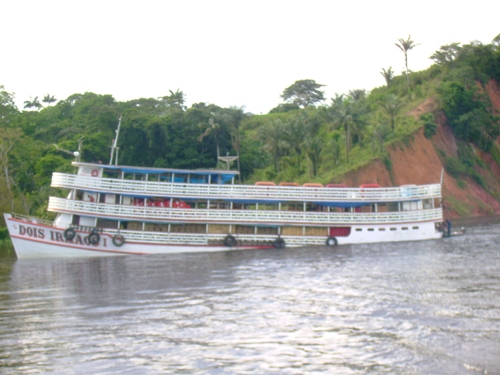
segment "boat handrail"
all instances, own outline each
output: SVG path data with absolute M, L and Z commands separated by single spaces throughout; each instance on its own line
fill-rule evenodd
M 135 206 L 88 202 L 50 196 L 48 210 L 52 212 L 67 213 L 118 220 L 162 222 L 197 223 L 239 223 L 243 224 L 254 223 L 264 224 L 269 223 L 310 226 L 321 225 L 353 224 L 370 223 L 374 224 L 387 223 L 417 222 L 435 220 L 442 220 L 442 208 L 407 211 L 375 212 L 340 212 L 268 210 L 202 209 L 165 208 L 161 207 Z
M 375 188 L 334 188 L 291 186 L 265 186 L 247 185 L 175 183 L 152 181 L 145 181 L 92 177 L 60 173 L 54 173 L 52 177 L 52 187 L 121 194 L 132 196 L 149 196 L 206 199 L 259 200 L 273 200 L 309 202 L 355 201 L 382 202 L 441 198 L 441 184 L 435 184 L 414 186 Z

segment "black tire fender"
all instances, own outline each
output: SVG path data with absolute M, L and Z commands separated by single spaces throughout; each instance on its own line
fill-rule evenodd
M 224 238 L 223 242 L 226 247 L 234 247 L 237 245 L 237 241 L 235 237 L 229 234 Z
M 272 243 L 273 247 L 277 249 L 282 249 L 286 247 L 286 244 L 284 240 L 280 237 L 277 237 Z
M 115 246 L 120 247 L 125 244 L 125 239 L 123 235 L 119 234 L 117 234 L 113 237 L 112 241 Z
M 100 241 L 100 235 L 98 233 L 92 232 L 94 233 L 90 233 L 87 238 L 88 238 L 89 243 L 93 245 L 97 245 Z
M 64 232 L 64 238 L 67 240 L 71 240 L 75 238 L 76 234 L 76 232 L 74 228 L 67 228 Z
M 331 236 L 327 238 L 325 244 L 326 242 L 326 246 L 337 246 L 338 244 L 338 242 L 336 238 L 332 236 Z

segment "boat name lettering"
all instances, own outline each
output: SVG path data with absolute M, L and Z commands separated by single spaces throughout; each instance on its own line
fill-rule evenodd
M 45 233 L 43 229 L 39 228 L 26 227 L 22 225 L 19 225 L 19 235 L 32 237 L 42 239 L 46 238 L 45 237 Z
M 82 235 L 77 233 L 75 237 L 73 239 L 69 240 L 68 240 L 64 238 L 62 233 L 60 232 L 56 232 L 51 230 L 50 233 L 50 238 L 52 241 L 59 242 L 69 243 L 77 245 L 82 245 L 96 247 L 100 244 L 99 243 L 94 245 L 89 242 L 88 235 Z M 105 238 L 103 238 L 101 242 L 101 246 L 103 247 L 107 247 L 107 242 Z
M 61 232 L 49 230 L 50 234 L 50 240 L 54 242 L 71 243 L 77 245 L 82 245 L 95 247 L 99 245 L 99 244 L 94 245 L 89 242 L 88 236 L 84 235 L 77 234 L 72 240 L 66 240 Z M 41 239 L 45 239 L 46 237 L 45 229 L 41 228 L 36 228 L 19 225 L 19 235 L 24 236 Z M 107 247 L 107 239 L 102 237 L 101 246 L 103 247 Z

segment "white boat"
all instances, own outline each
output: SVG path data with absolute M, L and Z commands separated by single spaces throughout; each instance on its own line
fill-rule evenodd
M 53 222 L 15 214 L 4 214 L 11 238 L 18 258 L 73 257 L 105 255 L 174 253 L 308 246 L 330 246 L 350 244 L 437 239 L 443 236 L 440 226 L 443 220 L 440 184 L 381 187 L 377 185 L 364 185 L 354 188 L 334 185 L 306 184 L 302 186 L 290 183 L 277 186 L 269 182 L 252 185 L 235 184 L 236 170 L 196 170 L 166 169 L 74 162 L 76 174 L 53 173 L 51 186 L 69 190 L 66 198 L 50 197 L 47 210 L 58 214 Z

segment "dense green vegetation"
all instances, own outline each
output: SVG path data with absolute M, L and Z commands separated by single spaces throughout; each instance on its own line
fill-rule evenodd
M 72 172 L 73 151 L 80 149 L 82 161 L 109 163 L 110 150 L 120 114 L 123 120 L 118 144 L 120 164 L 161 167 L 192 168 L 212 168 L 218 165 L 218 156 L 239 155 L 239 164 L 232 166 L 240 169 L 242 181 L 266 180 L 327 183 L 341 180 L 345 173 L 378 158 L 390 167 L 391 162 L 386 150 L 387 143 L 408 139 L 419 128 L 424 127 L 424 135 L 430 139 L 437 132 L 433 113 L 423 115 L 418 120 L 407 113 L 429 98 L 439 102 L 456 136 L 462 141 L 459 159 L 442 156 L 448 171 L 455 176 L 471 176 L 482 186 L 485 182 L 473 167 L 479 162 L 473 151 L 479 149 L 490 153 L 500 163 L 500 150 L 496 141 L 500 133 L 499 120 L 481 86 L 491 79 L 500 80 L 500 41 L 498 37 L 490 45 L 477 43 L 461 46 L 457 43 L 442 47 L 431 58 L 436 62 L 429 69 L 419 72 L 408 71 L 396 77 L 391 67 L 380 71 L 387 84 L 368 92 L 358 89 L 337 95 L 326 103 L 320 84 L 312 80 L 299 80 L 282 92 L 283 103 L 279 104 L 265 116 L 245 113 L 244 108 L 222 108 L 214 104 L 196 103 L 189 108 L 185 106 L 183 92 L 178 90 L 160 98 L 143 98 L 120 103 L 111 96 L 90 93 L 76 94 L 59 101 L 48 93 L 41 102 L 36 97 L 26 101 L 24 110 L 16 108 L 13 95 L 0 85 L 0 208 L 2 212 L 18 212 L 45 216 L 44 206 L 50 194 L 59 194 L 49 187 L 52 171 Z M 408 52 L 418 45 L 409 38 L 398 40 L 408 69 Z

